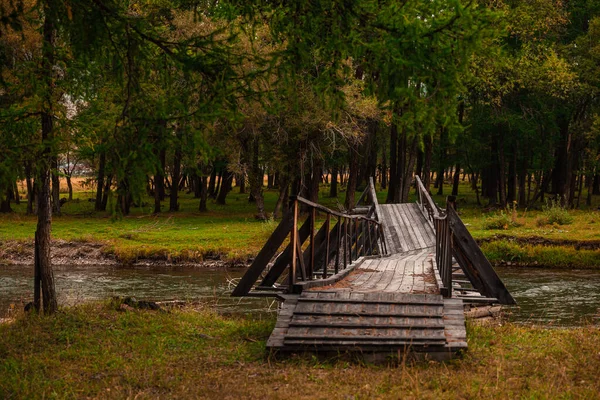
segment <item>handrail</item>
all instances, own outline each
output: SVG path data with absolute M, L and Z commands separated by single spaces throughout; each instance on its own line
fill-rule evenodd
M 443 287 L 439 289 L 445 297 L 452 297 L 452 258 L 454 257 L 471 283 L 481 294 L 491 298 L 495 298 L 502 304 L 516 304 L 515 300 L 508 291 L 475 241 L 470 234 L 454 208 L 453 202 L 447 201 L 445 211 L 437 206 L 425 188 L 418 176 L 416 176 L 418 203 L 423 213 L 434 227 L 436 238 L 436 261 Z
M 441 210 L 433 200 L 428 192 L 425 188 L 419 176 L 415 176 L 416 180 L 417 192 L 417 202 L 420 206 L 421 210 L 426 212 L 430 223 L 434 224 L 433 223 L 435 217 L 439 217 L 443 215 L 443 210 Z
M 348 271 L 350 266 L 356 265 L 354 262 L 362 257 L 387 254 L 387 248 L 383 240 L 383 231 L 380 222 L 375 218 L 371 218 L 360 215 L 351 215 L 335 211 L 299 196 L 290 196 L 290 210 L 284 217 L 255 259 L 232 293 L 233 296 L 247 296 L 265 271 L 266 273 L 260 283 L 255 287 L 259 290 L 263 288 L 276 295 L 277 289 L 284 293 L 300 293 L 308 282 L 312 286 L 328 282 Z M 304 221 L 300 221 L 300 204 L 308 209 Z M 318 227 L 317 212 L 324 213 L 325 219 Z M 275 255 L 289 236 L 289 241 L 284 250 L 275 258 Z M 287 278 L 283 272 L 288 271 Z
M 291 201 L 298 200 L 299 202 L 323 212 L 327 214 L 330 214 L 335 216 L 348 218 L 353 219 L 359 219 L 368 220 L 378 224 L 381 223 L 375 219 L 370 218 L 360 215 L 353 215 L 341 213 L 330 209 L 317 203 L 311 202 L 311 201 L 299 196 L 289 196 Z
M 424 186 L 419 176 L 416 176 L 417 198 L 417 202 L 423 212 L 428 218 L 429 223 L 433 226 L 436 238 L 436 265 L 443 285 L 440 289 L 443 297 L 452 297 L 452 241 L 453 237 L 446 214 L 446 213 L 437 206 Z

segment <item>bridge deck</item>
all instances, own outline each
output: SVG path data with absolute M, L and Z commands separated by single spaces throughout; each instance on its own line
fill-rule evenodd
M 405 203 L 401 204 L 387 204 L 379 206 L 380 212 L 380 218 L 383 222 L 384 232 L 388 245 L 388 249 L 391 254 L 403 253 L 409 251 L 417 250 L 435 246 L 435 234 L 432 227 L 425 218 L 416 203 Z
M 266 346 L 282 351 L 352 351 L 395 352 L 409 348 L 414 352 L 431 354 L 436 358 L 447 358 L 456 352 L 467 347 L 462 299 L 445 299 L 441 296 L 439 278 L 435 264 L 435 234 L 432 227 L 415 204 L 378 205 L 379 218 L 382 224 L 390 256 L 364 259 L 354 270 L 343 279 L 332 285 L 305 290 L 298 296 L 288 296 L 280 312 L 276 327 Z

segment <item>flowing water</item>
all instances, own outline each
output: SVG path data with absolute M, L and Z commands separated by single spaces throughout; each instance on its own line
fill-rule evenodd
M 103 300 L 114 296 L 127 297 L 134 297 L 138 300 L 165 301 L 172 300 L 184 300 L 210 303 L 214 307 L 223 312 L 251 312 L 276 311 L 276 304 L 273 299 L 257 298 L 230 298 L 233 283 L 244 274 L 245 269 L 217 269 L 195 268 L 99 266 L 75 266 L 54 266 L 54 273 L 56 289 L 60 305 L 73 305 L 88 301 Z M 32 300 L 33 292 L 33 267 L 0 265 L 0 317 L 6 316 L 10 307 L 21 307 Z
M 277 308 L 272 299 L 248 298 L 239 299 L 229 297 L 233 282 L 245 273 L 245 269 L 213 269 L 191 268 L 85 266 L 57 266 L 54 271 L 57 291 L 60 305 L 71 305 L 92 300 L 100 300 L 115 296 L 157 301 L 171 300 L 207 301 L 222 312 L 254 312 L 273 311 Z M 498 268 L 498 273 L 519 304 L 518 308 L 513 308 L 511 318 L 517 322 L 564 326 L 580 325 L 591 322 L 600 325 L 600 271 Z M 10 307 L 20 307 L 32 300 L 33 286 L 32 280 L 33 272 L 30 266 L 0 266 L 0 318 L 8 315 Z
M 505 267 L 495 269 L 520 306 L 511 309 L 512 313 L 511 319 L 519 322 L 547 325 L 568 326 L 581 325 L 591 323 L 600 325 L 600 271 L 588 270 L 559 270 L 535 268 L 512 268 Z

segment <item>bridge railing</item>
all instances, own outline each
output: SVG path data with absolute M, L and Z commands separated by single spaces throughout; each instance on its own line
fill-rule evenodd
M 418 176 L 416 176 L 417 190 L 417 202 L 423 213 L 433 225 L 436 236 L 436 260 L 437 266 L 443 286 L 441 289 L 443 296 L 452 297 L 452 266 L 454 257 L 475 289 L 488 298 L 495 299 L 502 304 L 517 304 L 504 285 L 458 215 L 454 201 L 447 201 L 445 211 L 437 206 L 424 186 Z
M 259 253 L 246 273 L 232 292 L 232 296 L 246 296 L 254 288 L 253 294 L 269 295 L 267 293 L 299 293 L 305 288 L 332 283 L 357 260 L 362 257 L 386 254 L 387 250 L 383 238 L 383 230 L 378 220 L 371 217 L 372 212 L 362 215 L 354 215 L 338 212 L 298 196 L 290 196 L 290 210 L 284 217 Z M 275 256 L 287 241 L 285 249 Z
M 439 208 L 435 203 L 424 186 L 419 176 L 416 176 L 417 196 L 417 202 L 422 211 L 434 228 L 436 239 L 436 261 L 437 267 L 443 286 L 440 290 L 444 297 L 452 297 L 452 244 L 453 237 L 446 211 Z

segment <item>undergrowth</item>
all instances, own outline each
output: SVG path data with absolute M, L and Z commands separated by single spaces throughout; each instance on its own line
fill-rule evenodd
M 573 223 L 573 218 L 568 211 L 562 204 L 559 200 L 553 199 L 555 200 L 549 200 L 543 208 L 543 212 L 541 216 L 540 215 L 536 221 L 538 226 L 553 225 L 569 225 Z

